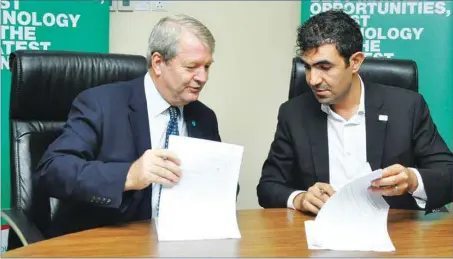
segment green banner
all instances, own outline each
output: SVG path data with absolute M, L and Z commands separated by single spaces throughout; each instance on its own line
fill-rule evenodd
M 66 0 L 1 0 L 0 4 L 1 36 L 1 208 L 10 208 L 10 169 L 9 134 L 9 102 L 11 75 L 8 64 L 8 58 L 10 53 L 16 50 L 64 50 L 107 53 L 109 45 L 109 1 L 91 0 L 78 1 Z M 2 252 L 4 248 L 4 238 L 2 238 Z
M 453 17 L 451 13 L 453 1 L 325 1 L 316 1 L 302 0 L 302 22 L 306 21 L 310 16 L 332 9 L 342 9 L 360 23 L 364 39 L 363 50 L 368 57 L 377 57 L 411 59 L 417 63 L 419 71 L 419 91 L 427 101 L 434 121 L 441 135 L 451 150 L 453 139 L 453 88 L 453 54 L 452 50 L 453 42 Z

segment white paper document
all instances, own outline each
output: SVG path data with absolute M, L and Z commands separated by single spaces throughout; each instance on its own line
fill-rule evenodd
M 314 220 L 305 221 L 305 228 L 308 246 L 309 249 L 322 249 L 352 251 L 373 251 L 386 252 L 395 251 L 395 248 L 391 240 L 387 230 L 387 221 L 389 206 L 381 194 L 373 193 L 367 189 L 372 181 L 381 177 L 383 173 L 381 169 L 371 172 L 368 166 L 368 172 L 350 182 L 338 190 L 324 205 Z
M 241 238 L 236 215 L 236 196 L 237 186 L 244 148 L 242 146 L 181 136 L 170 136 L 168 149 L 175 153 L 181 161 L 182 176 L 179 183 L 172 187 L 164 187 L 161 192 L 159 215 L 156 221 L 157 231 L 159 241 L 217 239 Z

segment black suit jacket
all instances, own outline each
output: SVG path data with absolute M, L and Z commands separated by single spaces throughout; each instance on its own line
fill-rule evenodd
M 367 159 L 373 171 L 398 163 L 404 166 L 417 168 L 421 174 L 428 200 L 426 207 L 427 212 L 451 202 L 452 182 L 453 156 L 438 132 L 430 116 L 427 104 L 420 94 L 405 89 L 386 86 L 370 82 L 365 82 L 365 102 Z M 260 205 L 266 208 L 287 206 L 287 201 L 291 193 L 296 190 L 306 190 L 317 182 L 329 183 L 329 162 L 327 128 L 327 114 L 323 112 L 313 93 L 309 92 L 286 102 L 279 108 L 277 129 L 268 156 L 263 165 L 261 178 L 257 187 L 257 192 Z M 391 208 L 414 209 L 418 208 L 414 199 L 409 193 L 401 196 L 385 197 Z M 388 121 L 379 121 L 379 115 L 388 115 Z
M 150 134 L 144 85 L 144 76 L 128 82 L 121 82 L 92 88 L 83 92 L 75 99 L 62 134 L 48 147 L 37 168 L 38 184 L 41 194 L 60 199 L 60 204 L 49 226 L 44 232 L 48 238 L 68 233 L 110 224 L 119 224 L 135 220 L 149 219 L 151 215 L 151 186 L 141 191 L 123 191 L 128 170 L 132 163 L 142 155 L 144 151 L 151 148 Z M 214 112 L 198 100 L 184 106 L 184 117 L 189 137 L 220 141 L 216 116 Z

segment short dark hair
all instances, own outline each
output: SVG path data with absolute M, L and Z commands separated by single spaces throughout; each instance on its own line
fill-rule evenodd
M 360 30 L 360 25 L 352 18 L 341 10 L 331 10 L 314 15 L 298 28 L 297 33 L 297 39 L 298 55 L 301 55 L 308 50 L 318 47 L 325 44 L 335 44 L 338 52 L 344 59 L 348 66 L 351 55 L 362 50 L 363 44 L 363 37 Z

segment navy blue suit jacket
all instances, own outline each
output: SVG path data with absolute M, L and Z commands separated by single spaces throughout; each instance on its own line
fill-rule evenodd
M 40 193 L 50 197 L 57 197 L 60 201 L 49 227 L 44 231 L 46 237 L 52 237 L 105 225 L 125 223 L 131 221 L 149 219 L 151 214 L 151 187 L 138 191 L 123 191 L 128 170 L 132 163 L 142 155 L 144 151 L 151 148 L 150 133 L 144 87 L 144 76 L 131 81 L 115 83 L 91 88 L 78 95 L 73 104 L 62 133 L 48 148 L 38 165 L 36 174 Z M 198 100 L 184 106 L 184 117 L 189 137 L 220 141 L 217 119 L 214 112 Z

